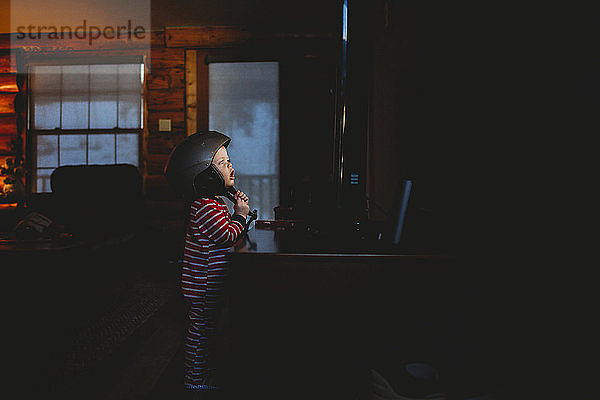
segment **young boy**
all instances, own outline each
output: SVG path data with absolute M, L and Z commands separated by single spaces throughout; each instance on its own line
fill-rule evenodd
M 223 288 L 226 271 L 226 253 L 241 238 L 249 211 L 248 198 L 244 193 L 237 191 L 233 208 L 234 212 L 231 216 L 221 196 L 235 181 L 235 171 L 229 159 L 226 148 L 230 142 L 230 138 L 216 131 L 210 131 L 191 134 L 173 150 L 165 168 L 165 175 L 170 184 L 190 201 L 189 223 L 186 231 L 183 258 L 181 283 L 183 296 L 190 301 L 189 325 L 185 341 L 184 384 L 186 389 L 196 392 L 213 391 L 218 388 L 214 356 L 209 346 L 216 330 L 217 305 Z

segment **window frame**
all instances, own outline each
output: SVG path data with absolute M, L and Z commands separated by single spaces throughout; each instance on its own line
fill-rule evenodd
M 112 134 L 138 134 L 138 158 L 136 168 L 140 168 L 143 161 L 143 141 L 145 125 L 146 101 L 145 95 L 146 75 L 146 67 L 144 57 L 140 55 L 129 56 L 117 55 L 109 55 L 87 56 L 74 55 L 54 58 L 46 56 L 32 56 L 28 58 L 25 68 L 26 72 L 27 103 L 26 118 L 26 166 L 29 172 L 26 177 L 26 189 L 28 193 L 45 193 L 42 191 L 38 191 L 34 182 L 34 171 L 40 169 L 37 165 L 37 150 L 35 144 L 38 137 L 48 135 L 58 135 L 58 144 L 62 135 L 86 135 L 86 142 L 89 135 Z M 49 129 L 33 129 L 34 109 L 31 80 L 33 75 L 32 67 L 50 65 L 54 66 L 71 65 L 100 65 L 102 64 L 140 64 L 140 69 L 142 76 L 140 99 L 140 128 L 115 128 L 83 129 L 63 129 L 59 128 Z M 86 166 L 88 158 L 88 149 L 86 145 Z M 115 141 L 115 152 L 116 150 L 116 139 Z M 60 157 L 58 163 L 60 167 Z

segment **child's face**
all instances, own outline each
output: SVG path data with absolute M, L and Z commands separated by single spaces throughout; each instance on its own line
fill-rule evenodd
M 229 159 L 226 148 L 223 145 L 215 154 L 213 159 L 213 163 L 219 171 L 223 177 L 226 187 L 230 187 L 234 185 L 235 177 L 235 171 Z

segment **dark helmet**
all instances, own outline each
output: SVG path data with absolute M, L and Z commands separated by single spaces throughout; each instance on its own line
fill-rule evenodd
M 201 131 L 187 137 L 173 149 L 165 165 L 164 174 L 171 187 L 188 199 L 223 194 L 225 190 L 225 182 L 221 174 L 212 163 L 213 156 L 221 146 L 227 147 L 231 140 L 228 136 L 216 131 Z

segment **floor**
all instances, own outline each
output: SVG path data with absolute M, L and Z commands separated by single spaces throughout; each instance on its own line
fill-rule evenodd
M 180 269 L 178 263 L 166 261 L 140 263 L 134 270 L 131 283 L 102 314 L 81 322 L 71 336 L 65 352 L 56 358 L 49 367 L 50 385 L 43 398 L 62 399 L 117 400 L 135 400 L 179 399 L 190 398 L 183 391 L 182 385 L 183 369 L 183 357 L 182 346 L 187 320 L 185 304 L 179 290 Z M 411 397 L 376 397 L 371 394 L 350 392 L 343 396 L 343 400 L 407 399 Z M 310 389 L 281 387 L 289 393 L 285 396 L 272 396 L 268 398 L 324 398 L 319 396 L 293 397 L 293 393 L 310 393 Z M 283 373 L 275 368 L 267 371 L 265 376 L 261 376 L 264 382 L 283 380 L 273 378 Z M 397 374 L 398 379 L 387 382 L 391 388 L 414 384 Z M 469 399 L 497 399 L 491 395 L 468 396 Z M 314 366 L 317 371 L 326 371 L 325 367 Z M 331 371 L 331 377 L 336 380 L 335 371 Z M 329 395 L 328 399 L 336 399 L 341 397 Z M 347 378 L 337 377 L 340 382 Z M 448 396 L 450 400 L 460 398 Z M 237 395 L 229 398 L 241 398 Z
M 69 350 L 60 358 L 53 381 L 56 398 L 82 398 L 98 400 L 140 399 L 176 399 L 181 389 L 182 375 L 182 343 L 186 321 L 185 306 L 178 290 L 178 265 L 164 262 L 135 271 L 132 284 L 101 317 L 80 324 L 79 330 L 74 333 Z

